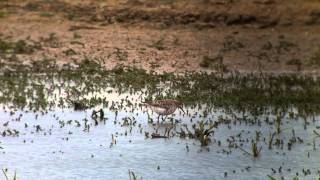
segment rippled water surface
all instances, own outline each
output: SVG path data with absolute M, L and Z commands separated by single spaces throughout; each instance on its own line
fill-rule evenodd
M 8 168 L 11 175 L 15 169 L 20 179 L 75 179 L 129 179 L 128 170 L 132 170 L 138 178 L 149 179 L 223 179 L 227 178 L 234 179 L 266 179 L 268 175 L 273 175 L 272 168 L 277 172 L 276 177 L 282 175 L 286 177 L 292 177 L 298 172 L 302 174 L 302 169 L 309 169 L 315 173 L 320 165 L 320 153 L 313 150 L 313 131 L 318 124 L 318 116 L 305 130 L 303 119 L 291 119 L 286 117 L 282 127 L 284 130 L 280 137 L 286 139 L 291 138 L 293 128 L 297 137 L 301 137 L 306 142 L 294 144 L 290 152 L 285 144 L 282 151 L 280 146 L 269 151 L 267 143 L 269 133 L 274 129 L 274 125 L 268 125 L 262 120 L 266 117 L 260 117 L 262 122 L 260 126 L 255 124 L 246 123 L 239 121 L 219 126 L 215 131 L 211 144 L 207 147 L 201 147 L 199 141 L 192 139 L 183 139 L 176 136 L 168 139 L 153 139 L 145 137 L 145 132 L 153 132 L 157 131 L 163 134 L 166 127 L 171 127 L 170 118 L 164 123 L 148 123 L 148 115 L 156 121 L 157 116 L 145 107 L 141 106 L 136 106 L 118 112 L 102 107 L 106 115 L 105 120 L 94 121 L 91 116 L 93 108 L 81 111 L 75 111 L 71 108 L 60 109 L 56 108 L 46 113 L 18 110 L 11 114 L 7 107 L 0 108 L 1 123 L 10 122 L 4 129 L 15 129 L 19 131 L 19 137 L 6 136 L 1 138 L 3 148 L 0 163 L 4 167 Z M 245 139 L 255 137 L 255 131 L 261 131 L 260 139 L 267 139 L 258 144 L 262 146 L 261 156 L 254 158 L 239 149 L 229 149 L 227 142 L 241 132 L 241 139 Z M 175 125 L 176 133 L 186 123 L 190 129 L 192 123 L 205 119 L 198 114 L 204 109 L 184 107 L 188 110 L 188 115 L 178 111 L 171 117 L 182 122 Z M 216 122 L 220 117 L 229 118 L 221 109 L 208 114 L 206 118 Z M 136 120 L 136 125 L 122 125 L 124 116 Z M 250 151 L 250 143 L 244 142 L 243 149 Z M 85 129 L 85 119 L 88 120 L 89 130 Z M 112 144 L 112 134 L 117 143 Z M 139 102 L 137 95 L 133 102 Z M 118 97 L 115 93 L 107 96 Z M 37 131 L 37 124 L 42 128 Z M 217 142 L 221 140 L 221 146 Z M 277 173 L 281 167 L 281 173 Z M 312 178 L 310 175 L 304 178 Z M 122 97 L 127 95 L 117 95 Z M 79 125 L 74 121 L 79 121 Z
M 319 82 L 312 78 L 301 79 L 297 77 L 285 76 L 277 78 L 272 76 L 259 78 L 249 76 L 241 78 L 237 76 L 221 77 L 203 74 L 188 74 L 184 77 L 169 75 L 151 75 L 139 70 L 128 70 L 118 69 L 111 72 L 102 70 L 97 72 L 99 65 L 85 61 L 80 70 L 70 71 L 59 71 L 52 73 L 21 74 L 14 72 L 7 72 L 0 75 L 1 88 L 0 93 L 0 115 L 1 151 L 0 165 L 11 178 L 15 171 L 21 180 L 48 179 L 52 180 L 69 179 L 130 179 L 129 171 L 139 179 L 251 179 L 286 178 L 314 179 L 319 176 L 320 158 L 319 146 L 320 142 L 320 118 L 317 108 L 320 102 L 317 98 L 319 94 Z M 176 98 L 184 102 L 184 113 L 180 110 L 167 117 L 165 121 L 158 121 L 157 115 L 142 104 L 148 99 Z M 93 112 L 102 109 L 105 117 L 94 117 Z M 152 138 L 153 133 L 168 138 Z M 4 174 L 0 174 L 0 179 L 4 179 Z M 210 126 L 214 132 L 210 134 Z M 203 134 L 197 134 L 197 130 Z

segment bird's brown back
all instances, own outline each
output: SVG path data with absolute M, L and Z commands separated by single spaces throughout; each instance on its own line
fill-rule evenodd
M 148 105 L 158 107 L 166 108 L 166 109 L 171 107 L 173 106 L 177 107 L 181 105 L 182 103 L 180 101 L 169 99 L 165 99 L 163 100 L 156 100 L 152 102 L 147 102 Z

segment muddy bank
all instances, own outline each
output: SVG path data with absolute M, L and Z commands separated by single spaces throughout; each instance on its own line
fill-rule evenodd
M 212 0 L 202 1 L 151 1 L 145 0 L 123 1 L 108 1 L 104 2 L 92 1 L 86 1 L 79 3 L 74 3 L 67 1 L 43 1 L 28 1 L 18 7 L 26 11 L 61 13 L 67 18 L 71 20 L 81 20 L 89 22 L 104 22 L 105 24 L 120 23 L 136 24 L 144 22 L 150 25 L 157 23 L 161 23 L 165 27 L 181 25 L 192 25 L 199 28 L 212 28 L 216 26 L 248 25 L 248 27 L 266 28 L 275 26 L 310 25 L 316 25 L 320 23 L 319 8 L 319 4 L 315 1 L 288 1 L 264 0 L 246 1 L 242 0 L 234 1 L 216 1 Z M 17 6 L 12 7 L 17 8 Z
M 319 3 L 315 1 L 265 1 L 165 1 L 158 2 L 150 1 L 84 1 L 80 2 L 68 1 L 29 1 L 23 2 L 18 1 L 0 2 L 1 11 L 0 26 L 0 37 L 2 45 L 1 61 L 9 62 L 13 60 L 28 63 L 34 60 L 53 59 L 62 64 L 68 62 L 80 61 L 86 58 L 100 60 L 104 62 L 105 67 L 111 69 L 119 65 L 123 65 L 163 72 L 205 71 L 210 72 L 228 72 L 233 71 L 246 72 L 299 73 L 318 74 L 320 66 L 319 60 L 320 48 Z M 28 46 L 28 52 L 19 52 L 6 47 L 6 44 L 19 42 Z

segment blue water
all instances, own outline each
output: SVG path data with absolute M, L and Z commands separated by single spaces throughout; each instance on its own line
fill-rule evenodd
M 169 120 L 165 123 L 158 125 L 148 123 L 148 114 L 156 120 L 157 115 L 153 113 L 145 107 L 131 107 L 126 110 L 119 109 L 117 117 L 115 111 L 104 107 L 107 120 L 96 125 L 90 116 L 94 108 L 83 111 L 75 111 L 69 108 L 63 109 L 56 108 L 47 113 L 33 112 L 24 112 L 27 110 L 18 110 L 11 116 L 8 105 L 3 105 L 7 109 L 0 108 L 0 124 L 10 121 L 7 127 L 0 125 L 1 132 L 7 129 L 17 129 L 20 133 L 18 137 L 5 136 L 1 138 L 1 149 L 0 167 L 8 169 L 8 174 L 11 178 L 16 171 L 19 180 L 44 179 L 48 180 L 75 179 L 129 179 L 128 170 L 133 171 L 139 179 L 161 180 L 166 179 L 184 179 L 188 180 L 197 179 L 268 179 L 267 175 L 278 177 L 283 176 L 291 179 L 298 171 L 300 179 L 314 179 L 317 175 L 317 171 L 320 166 L 320 154 L 318 150 L 314 151 L 312 142 L 314 137 L 313 131 L 319 123 L 319 116 L 304 130 L 303 119 L 294 120 L 287 118 L 283 122 L 283 130 L 279 137 L 287 141 L 290 137 L 294 128 L 296 136 L 302 137 L 305 142 L 294 144 L 291 151 L 287 151 L 287 146 L 282 150 L 276 147 L 269 151 L 267 143 L 269 132 L 275 132 L 274 125 L 268 125 L 262 122 L 262 126 L 246 124 L 239 124 L 221 125 L 215 132 L 211 144 L 207 147 L 201 147 L 199 141 L 192 139 L 182 139 L 176 136 L 168 139 L 156 139 L 146 138 L 144 132 L 154 133 L 159 125 L 158 132 L 163 135 L 166 127 L 170 126 Z M 261 140 L 258 146 L 262 146 L 261 156 L 254 158 L 239 149 L 228 149 L 227 137 L 234 136 L 242 132 L 242 138 L 254 138 L 256 129 L 261 131 L 261 139 L 266 138 L 266 142 Z M 210 119 L 216 121 L 220 116 L 229 117 L 220 110 L 213 111 L 205 118 L 199 116 L 203 110 L 184 107 L 189 111 L 189 115 L 183 115 L 178 110 L 172 117 L 181 121 L 173 132 L 178 132 L 182 124 L 187 124 L 192 129 L 190 119 L 197 121 Z M 136 118 L 137 123 L 133 126 L 122 126 L 122 117 Z M 302 169 L 311 169 L 312 175 L 303 176 Z M 84 131 L 85 117 L 90 125 L 90 131 Z M 250 143 L 244 143 L 243 149 L 250 151 Z M 36 125 L 40 125 L 42 131 L 36 132 Z M 111 146 L 112 141 L 112 134 L 117 142 Z M 60 127 L 59 121 L 65 121 L 64 127 Z M 223 153 L 223 150 L 231 150 L 231 154 Z M 80 127 L 76 126 L 75 119 L 81 123 Z M 319 149 L 320 137 L 315 146 Z M 4 179 L 4 175 L 0 174 L 0 179 Z M 277 172 L 282 165 L 282 172 Z M 277 173 L 273 173 L 271 168 L 275 169 Z M 70 124 L 65 123 L 69 120 L 72 120 Z M 113 99 L 118 100 L 113 93 Z M 133 102 L 138 102 L 137 97 Z M 221 141 L 221 146 L 216 142 Z

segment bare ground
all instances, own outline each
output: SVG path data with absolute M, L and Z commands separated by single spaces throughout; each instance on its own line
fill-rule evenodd
M 54 59 L 61 63 L 77 61 L 85 59 L 93 59 L 103 62 L 107 68 L 112 68 L 118 65 L 133 66 L 150 70 L 175 72 L 188 71 L 207 71 L 274 72 L 288 72 L 311 73 L 319 74 L 320 70 L 320 0 L 188 0 L 166 0 L 162 1 L 140 0 L 117 1 L 113 0 L 104 1 L 100 0 L 83 1 L 53 0 L 23 1 L 19 0 L 9 1 L 0 0 L 0 40 L 15 42 L 22 40 L 35 49 L 27 53 L 16 53 L 0 52 L 0 58 L 7 62 L 14 61 L 25 63 L 46 58 Z

